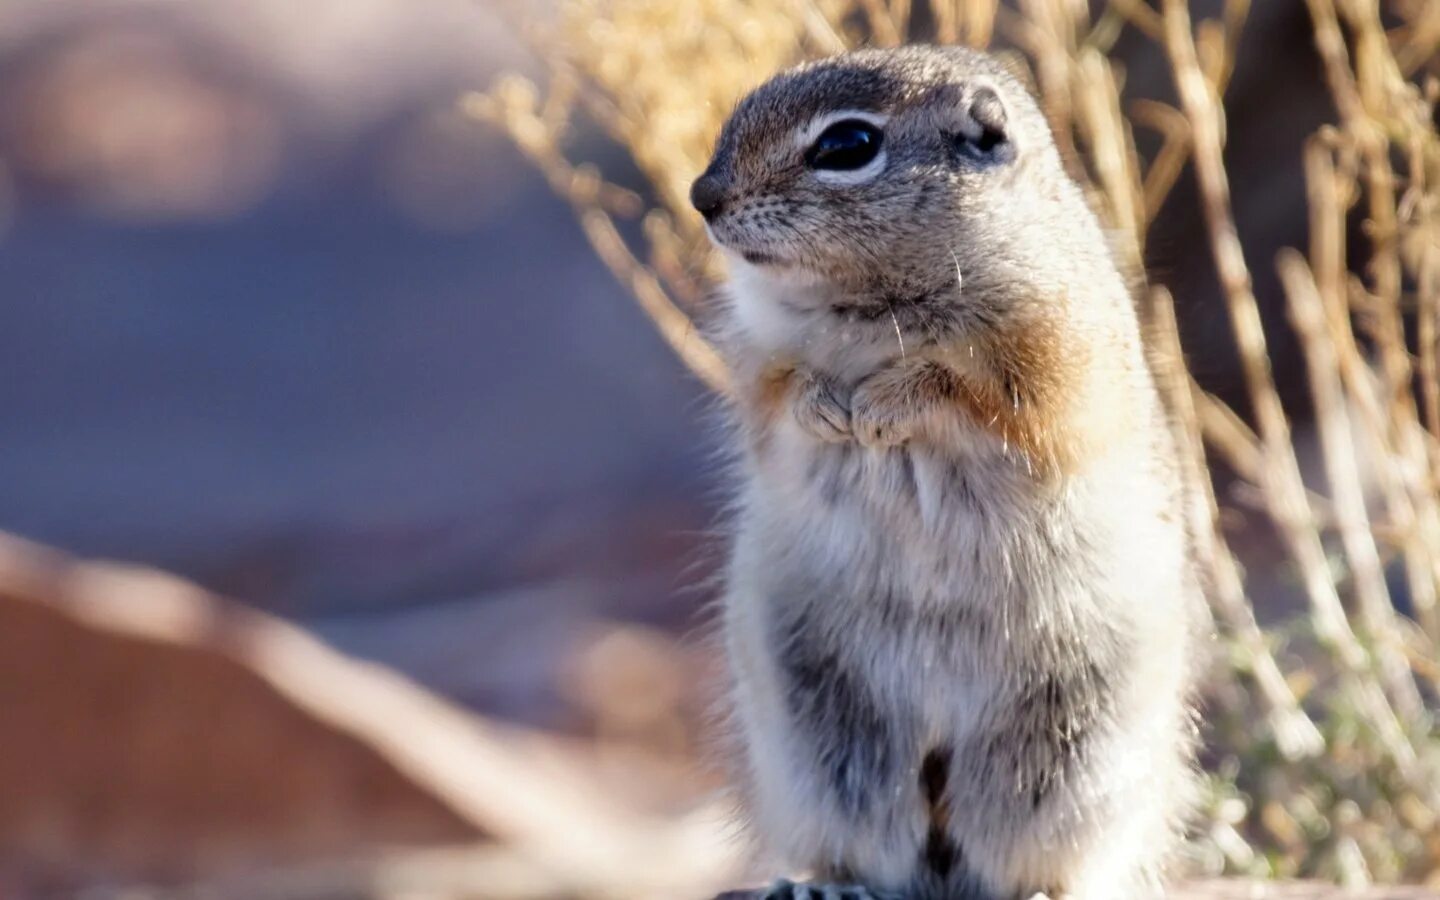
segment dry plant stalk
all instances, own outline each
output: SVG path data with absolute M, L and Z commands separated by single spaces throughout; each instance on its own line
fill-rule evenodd
M 1169 293 L 1147 288 L 1142 305 L 1181 440 L 1204 487 L 1195 514 L 1218 629 L 1227 657 L 1210 711 L 1216 794 L 1196 855 L 1204 868 L 1273 876 L 1317 875 L 1351 883 L 1410 880 L 1440 885 L 1440 742 L 1433 733 L 1433 703 L 1440 687 L 1440 205 L 1440 141 L 1434 118 L 1440 91 L 1440 4 L 1417 0 L 1361 0 L 1305 0 L 1338 121 L 1312 136 L 1305 151 L 1311 245 L 1279 256 L 1285 306 L 1303 350 L 1323 464 L 1324 491 L 1307 484 L 1275 381 L 1252 281 L 1244 240 L 1235 227 L 1224 161 L 1226 92 L 1251 4 L 1227 0 L 1219 18 L 1195 23 L 1185 0 L 1012 0 L 738 0 L 661 4 L 639 0 L 562 0 L 553 19 L 525 27 L 548 72 L 546 90 L 514 79 L 465 100 L 465 109 L 501 127 L 575 209 L 597 254 L 631 290 L 684 361 L 712 388 L 725 390 L 724 367 L 690 324 L 719 271 L 685 195 L 732 103 L 759 79 L 799 59 L 864 44 L 890 46 L 918 38 L 987 47 L 996 37 L 1025 55 L 1057 139 L 1115 237 L 1117 257 L 1139 273 L 1150 226 L 1189 162 L 1197 179 L 1210 250 L 1239 352 L 1253 425 L 1200 388 L 1184 366 Z M 1221 518 L 1263 512 L 1284 548 L 1309 612 L 1268 631 L 1259 626 Z M 568 158 L 564 141 L 577 118 L 605 130 L 647 177 L 653 197 L 647 202 Z M 1109 52 L 1128 29 L 1167 58 L 1178 103 L 1125 100 L 1125 74 Z M 1223 499 L 1205 474 L 1207 448 L 1238 474 L 1240 485 Z M 1135 127 L 1156 133 L 1161 147 L 1147 162 L 1136 150 Z M 641 219 L 643 241 L 627 242 L 616 218 Z M 1363 247 L 1346 246 L 1355 221 L 1363 222 Z M 1409 616 L 1396 608 L 1398 584 Z

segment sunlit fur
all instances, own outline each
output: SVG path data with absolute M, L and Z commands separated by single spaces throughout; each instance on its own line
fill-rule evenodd
M 971 50 L 915 48 L 852 53 L 782 73 L 742 101 L 724 130 L 707 174 L 725 185 L 725 206 L 709 225 L 732 270 L 717 337 L 737 378 L 738 499 L 723 609 L 746 811 L 762 843 L 786 865 L 825 882 L 856 882 L 877 896 L 1011 900 L 1040 892 L 1086 900 L 1156 897 L 1192 793 L 1190 694 L 1203 609 L 1183 524 L 1179 467 L 1141 346 L 1132 303 L 1094 216 L 1062 167 L 1043 118 L 1025 89 L 993 59 Z M 885 166 L 872 180 L 828 185 L 805 167 L 800 136 L 819 117 L 844 109 L 884 116 Z M 999 120 L 1004 139 L 983 151 L 976 143 Z

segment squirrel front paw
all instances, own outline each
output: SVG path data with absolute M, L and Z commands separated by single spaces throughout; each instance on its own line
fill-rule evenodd
M 829 443 L 840 443 L 851 439 L 851 412 L 844 400 L 839 386 L 829 378 L 812 373 L 798 374 L 799 382 L 794 404 L 794 417 L 805 432 L 819 440 Z
M 953 374 L 940 364 L 921 359 L 913 359 L 882 369 L 865 379 L 855 388 L 850 401 L 851 430 L 857 443 L 869 448 L 886 449 L 904 444 L 921 432 L 924 425 L 952 399 L 956 384 Z
M 879 373 L 862 382 L 852 394 L 850 413 L 850 431 L 861 446 L 874 449 L 889 449 L 903 444 L 913 436 L 915 421 L 908 413 L 908 404 L 898 395 L 902 387 L 888 371 Z
M 762 900 L 887 900 L 858 885 L 845 885 L 810 883 L 797 883 L 784 879 L 780 879 L 761 895 Z

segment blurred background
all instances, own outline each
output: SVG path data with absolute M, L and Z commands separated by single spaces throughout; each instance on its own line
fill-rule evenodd
M 677 621 L 669 563 L 704 525 L 701 395 L 623 291 L 589 252 L 570 214 L 495 130 L 457 113 L 457 96 L 527 62 L 486 5 L 465 0 L 406 2 L 85 2 L 8 3 L 0 15 L 0 162 L 4 189 L 0 406 L 0 527 L 82 554 L 147 562 L 321 630 L 365 653 L 400 652 L 414 613 L 449 618 L 453 627 L 478 606 L 563 604 Z M 436 665 L 425 678 L 470 701 L 545 720 L 555 711 L 449 654 L 443 666 L 432 648 L 413 655 Z M 538 635 L 530 621 L 525 632 L 536 657 L 565 634 Z
M 592 172 L 563 166 L 513 113 L 519 74 L 569 97 L 540 110 L 570 158 L 597 167 L 618 208 L 670 210 L 680 224 L 622 220 L 619 239 L 661 246 L 649 261 L 676 298 L 711 276 L 673 194 L 699 167 L 655 156 L 605 118 L 606 84 L 637 78 L 646 40 L 683 49 L 716 33 L 823 14 L 849 42 L 885 42 L 859 4 L 763 2 L 499 4 L 483 0 L 15 0 L 0 5 L 0 532 L 0 722 L 0 897 L 702 897 L 752 874 L 714 796 L 721 779 L 705 753 L 718 664 L 704 637 L 722 486 L 710 391 L 677 357 L 598 248 Z M 1336 117 L 1306 3 L 1191 3 L 1193 17 L 1215 24 L 1228 92 L 1224 162 L 1301 468 L 1320 470 L 1305 369 L 1272 259 L 1309 238 L 1305 140 Z M 1153 282 L 1173 292 L 1179 331 L 1198 386 L 1247 415 L 1249 400 L 1192 175 L 1181 157 L 1160 197 L 1142 254 Z M 1254 836 L 1241 754 L 1220 742 L 1207 871 L 1422 880 L 1440 842 L 1387 867 L 1346 858 L 1348 844 L 1280 803 Z M 1123 80 L 1125 113 L 1161 122 L 1177 102 L 1167 54 L 1142 25 L 1160 14 L 1137 1 L 1048 4 L 1087 21 Z M 1268 628 L 1305 607 L 1280 534 L 1254 515 L 1242 472 L 1220 460 L 1214 471 L 1259 621 Z M 734 72 L 676 141 L 706 147 L 728 103 L 779 65 L 821 49 L 803 40 L 730 53 Z M 995 46 L 1022 46 L 1047 3 L 1001 8 Z M 1168 159 L 1164 132 L 1135 130 L 1136 164 Z M 933 39 L 947 20 L 919 3 L 907 35 Z M 1427 28 L 1432 52 L 1438 16 L 1423 11 L 1385 24 Z M 1281 758 L 1295 748 L 1272 741 L 1252 750 Z M 1325 864 L 1307 865 L 1311 844 L 1326 844 Z
M 586 245 L 569 209 L 496 130 L 458 113 L 457 98 L 509 69 L 535 69 L 490 7 L 470 0 L 380 0 L 119 2 L 46 0 L 0 4 L 0 530 L 80 556 L 155 566 L 297 625 L 346 656 L 385 664 L 458 706 L 553 731 L 594 735 L 606 679 L 655 679 L 680 664 L 670 638 L 694 626 L 701 592 L 682 590 L 713 515 L 704 394 Z M 262 721 L 203 716 L 205 690 L 188 699 L 189 669 L 139 654 L 102 664 L 100 647 L 0 615 L 18 657 L 0 664 L 0 795 L 0 898 L 64 895 L 82 885 L 179 880 L 275 858 L 324 856 L 407 835 L 457 843 L 477 830 L 416 790 L 407 802 L 379 754 L 357 788 L 310 788 L 335 754 Z M 628 716 L 670 751 L 675 711 L 694 706 L 688 680 L 656 689 Z M 397 825 L 368 826 L 369 806 L 398 806 Z M 125 594 L 126 612 L 150 616 L 142 587 Z M 216 731 L 249 749 L 221 752 L 201 735 Z M 296 791 L 326 794 L 315 804 L 285 796 Z

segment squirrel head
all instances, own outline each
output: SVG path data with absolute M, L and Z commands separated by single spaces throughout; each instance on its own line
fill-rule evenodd
M 806 64 L 771 78 L 739 103 L 720 135 L 712 162 L 693 185 L 690 198 L 738 276 L 812 285 L 835 311 L 905 310 L 921 306 L 954 310 L 1023 284 L 1027 294 L 1069 282 L 1077 273 L 1065 270 L 1101 245 L 1104 265 L 1113 271 L 1094 219 L 1076 185 L 1066 175 L 1044 116 L 1027 88 L 995 58 L 967 48 L 915 46 L 896 50 L 862 50 Z

